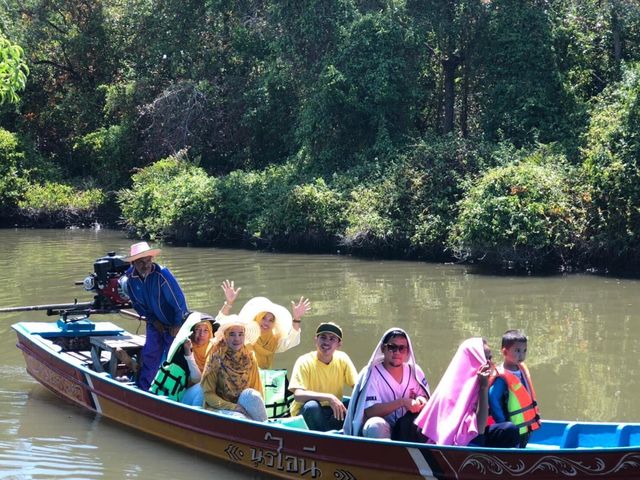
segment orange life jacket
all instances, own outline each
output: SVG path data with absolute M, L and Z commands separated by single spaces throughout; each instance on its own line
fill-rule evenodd
M 522 373 L 528 388 L 523 385 L 519 378 L 501 365 L 496 368 L 498 375 L 490 380 L 492 384 L 496 377 L 500 377 L 507 383 L 508 395 L 506 406 L 508 420 L 515 424 L 518 429 L 521 436 L 540 427 L 540 421 L 539 410 L 537 406 L 535 391 L 531 379 L 529 372 L 525 364 L 521 363 L 519 367 Z M 488 423 L 495 423 L 492 417 Z

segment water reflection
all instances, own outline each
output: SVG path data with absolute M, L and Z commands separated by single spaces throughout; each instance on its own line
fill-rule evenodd
M 381 334 L 394 324 L 410 332 L 418 360 L 434 388 L 461 340 L 471 336 L 486 336 L 499 358 L 499 338 L 507 328 L 523 328 L 529 337 L 529 356 L 527 361 L 535 382 L 543 418 L 626 421 L 639 421 L 634 402 L 640 391 L 637 356 L 640 349 L 638 282 L 585 275 L 560 275 L 542 278 L 477 275 L 460 266 L 357 259 L 326 255 L 282 255 L 248 251 L 164 246 L 160 261 L 170 267 L 182 285 L 191 308 L 216 313 L 224 300 L 219 284 L 226 278 L 243 287 L 240 302 L 261 294 L 283 305 L 303 295 L 312 298 L 312 312 L 303 318 L 301 346 L 276 356 L 274 368 L 289 368 L 300 354 L 313 349 L 313 332 L 318 323 L 331 319 L 342 325 L 345 333 L 344 346 L 358 367 L 363 367 Z M 16 478 L 44 478 L 40 460 L 55 450 L 68 461 L 82 463 L 84 478 L 178 478 L 185 471 L 202 475 L 235 478 L 246 478 L 249 473 L 228 468 L 225 463 L 194 459 L 192 454 L 80 412 L 40 389 L 24 372 L 24 363 L 8 325 L 18 320 L 47 320 L 41 311 L 0 316 L 0 347 L 4 353 L 0 370 L 8 393 L 0 395 L 0 446 L 0 477 L 8 470 Z M 91 300 L 91 295 L 74 284 L 92 271 L 93 261 L 111 250 L 125 255 L 131 242 L 118 231 L 36 231 L 0 230 L 0 254 L 4 261 L 0 306 Z M 121 316 L 113 320 L 134 332 L 139 323 Z M 36 453 L 34 461 L 14 453 L 22 448 L 22 442 Z
M 230 466 L 215 464 L 204 459 L 200 461 L 190 452 L 138 433 L 131 432 L 116 423 L 88 413 L 62 401 L 39 385 L 34 384 L 25 392 L 0 392 L 0 405 L 14 405 L 0 414 L 0 424 L 2 429 L 0 445 L 0 478 L 17 479 L 46 479 L 55 478 L 72 479 L 121 478 L 174 480 L 178 478 L 209 478 L 214 471 L 216 478 L 229 479 L 247 478 L 246 470 Z M 13 428 L 5 430 L 5 423 L 10 423 Z

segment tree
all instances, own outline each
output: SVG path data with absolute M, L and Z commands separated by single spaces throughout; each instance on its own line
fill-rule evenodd
M 415 20 L 417 33 L 423 40 L 423 44 L 440 68 L 439 76 L 440 80 L 439 91 L 439 130 L 445 134 L 453 132 L 456 126 L 456 108 L 458 108 L 459 127 L 465 135 L 468 131 L 468 104 L 470 92 L 468 83 L 473 74 L 470 70 L 474 64 L 473 60 L 477 43 L 477 36 L 486 18 L 486 5 L 480 0 L 407 0 L 407 14 Z M 464 82 L 459 86 L 462 67 Z M 459 103 L 458 96 L 463 97 Z
M 343 33 L 332 55 L 327 55 L 325 69 L 314 84 L 314 90 L 303 107 L 298 133 L 298 137 L 304 149 L 318 159 L 322 168 L 352 166 L 354 157 L 361 159 L 387 156 L 406 141 L 409 135 L 416 133 L 417 80 L 419 76 L 418 49 L 414 39 L 397 14 L 390 9 L 360 16 L 342 29 Z
M 628 62 L 640 59 L 640 4 L 634 0 L 554 0 L 548 13 L 552 24 L 554 48 L 559 67 L 563 75 L 565 84 L 585 103 L 599 93 L 609 84 L 620 79 L 620 69 L 622 62 Z
M 0 32 L 0 105 L 6 101 L 13 103 L 17 103 L 19 99 L 18 93 L 25 88 L 29 70 L 25 61 L 23 49 L 18 45 L 13 43 Z
M 517 0 L 492 0 L 489 6 L 489 18 L 480 40 L 482 64 L 481 68 L 483 92 L 481 97 L 483 130 L 491 140 L 507 139 L 518 146 L 531 145 L 537 142 L 547 143 L 571 139 L 570 117 L 573 113 L 573 99 L 565 90 L 554 52 L 550 21 L 544 0 L 525 2 Z
M 19 38 L 21 43 L 29 54 L 32 80 L 22 96 L 23 123 L 21 127 L 33 137 L 44 154 L 56 156 L 71 176 L 83 176 L 86 172 L 75 168 L 71 147 L 74 138 L 88 133 L 102 126 L 104 101 L 104 95 L 100 87 L 111 82 L 115 75 L 117 60 L 113 54 L 107 28 L 108 24 L 102 0 L 25 0 L 14 3 L 12 13 L 20 22 Z
M 640 264 L 640 188 L 640 64 L 636 63 L 623 69 L 622 81 L 611 85 L 600 94 L 595 102 L 587 137 L 588 142 L 584 167 L 589 179 L 591 200 L 590 237 L 592 253 L 597 263 L 625 269 L 637 269 Z

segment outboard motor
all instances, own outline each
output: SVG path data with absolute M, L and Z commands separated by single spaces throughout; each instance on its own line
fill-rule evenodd
M 108 252 L 107 255 L 96 260 L 94 264 L 94 273 L 85 278 L 83 282 L 84 289 L 88 291 L 96 291 L 94 306 L 95 309 L 108 309 L 117 306 L 123 306 L 128 304 L 129 300 L 127 296 L 120 287 L 119 280 L 129 268 L 130 263 L 125 261 L 123 257 L 115 254 L 115 252 Z

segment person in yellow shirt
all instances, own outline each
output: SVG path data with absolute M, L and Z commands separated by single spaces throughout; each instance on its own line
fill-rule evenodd
M 341 328 L 333 322 L 319 324 L 316 330 L 315 342 L 316 350 L 303 355 L 297 359 L 293 368 L 289 389 L 294 395 L 294 401 L 291 408 L 291 416 L 302 414 L 309 429 L 321 431 L 338 430 L 342 428 L 347 409 L 342 400 L 345 386 L 350 389 L 354 386 L 357 375 L 356 368 L 347 354 L 338 350 L 342 345 L 343 333 Z

